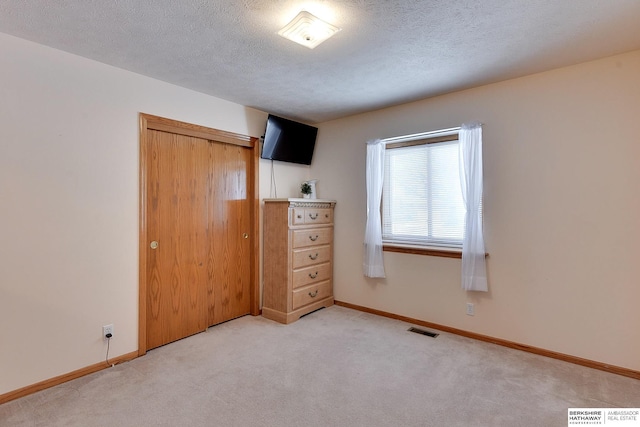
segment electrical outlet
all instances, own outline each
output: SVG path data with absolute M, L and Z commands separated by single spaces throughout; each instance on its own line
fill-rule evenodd
M 474 304 L 472 303 L 467 303 L 466 308 L 466 314 L 472 316 L 474 316 Z
M 109 324 L 102 327 L 103 331 L 103 337 L 106 341 L 107 337 L 108 333 L 109 335 L 110 333 L 112 338 L 114 333 L 114 328 L 113 324 Z

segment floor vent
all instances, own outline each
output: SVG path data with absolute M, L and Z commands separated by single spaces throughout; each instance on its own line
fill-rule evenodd
M 424 335 L 434 338 L 435 338 L 440 334 L 432 332 L 426 330 L 420 329 L 414 327 L 410 327 L 408 330 L 408 331 Z

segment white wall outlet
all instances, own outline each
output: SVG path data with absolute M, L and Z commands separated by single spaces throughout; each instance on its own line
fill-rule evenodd
M 113 324 L 109 324 L 102 327 L 103 331 L 103 336 L 104 340 L 107 340 L 107 334 L 111 334 L 111 337 L 113 337 L 114 332 L 114 328 Z
M 474 304 L 472 303 L 467 303 L 466 308 L 466 314 L 472 316 L 474 316 Z

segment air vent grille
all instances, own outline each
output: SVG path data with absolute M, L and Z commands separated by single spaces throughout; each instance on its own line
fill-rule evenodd
M 440 334 L 429 331 L 413 327 L 409 327 L 408 331 L 416 333 L 434 338 L 435 338 Z

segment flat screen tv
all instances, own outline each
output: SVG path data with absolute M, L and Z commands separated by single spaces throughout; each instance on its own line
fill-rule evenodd
M 309 165 L 311 164 L 318 128 L 279 117 L 270 114 L 267 121 L 261 157 L 267 159 Z

